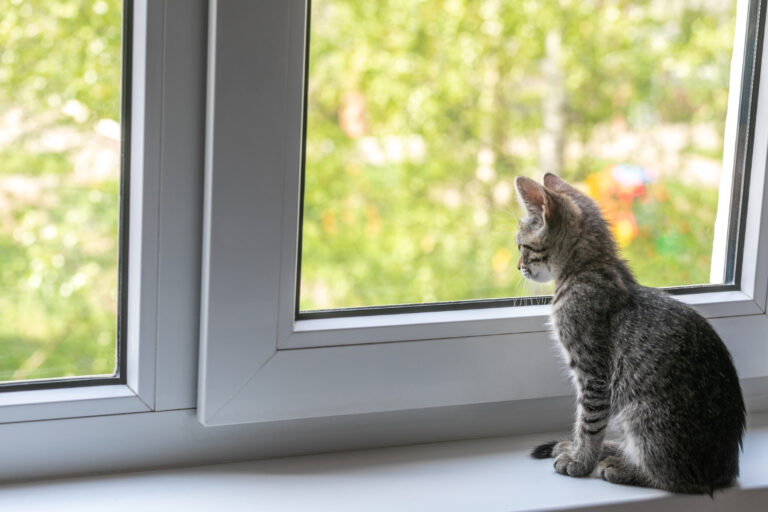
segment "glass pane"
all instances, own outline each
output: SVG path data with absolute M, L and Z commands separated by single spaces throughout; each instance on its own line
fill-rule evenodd
M 597 198 L 611 222 L 622 251 L 643 285 L 662 286 L 723 283 L 722 272 L 713 269 L 713 243 L 722 169 L 729 181 L 734 164 L 723 156 L 737 2 L 701 0 L 664 1 L 412 0 L 362 2 L 355 0 L 313 0 L 311 12 L 305 146 L 306 158 L 300 282 L 300 310 L 524 296 L 551 293 L 551 289 L 525 281 L 515 267 L 518 256 L 514 238 L 520 213 L 512 182 L 518 174 L 540 179 L 545 171 L 555 172 Z M 719 215 L 728 219 L 727 199 Z
M 0 382 L 91 375 L 114 375 L 116 366 L 117 269 L 120 160 L 120 112 L 122 5 L 120 0 L 85 2 L 74 0 L 2 0 L 0 24 L 0 260 Z

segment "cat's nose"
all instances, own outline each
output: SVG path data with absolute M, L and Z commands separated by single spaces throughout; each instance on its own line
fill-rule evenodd
M 518 260 L 517 265 L 518 270 L 521 270 L 522 268 L 522 259 L 521 256 Z

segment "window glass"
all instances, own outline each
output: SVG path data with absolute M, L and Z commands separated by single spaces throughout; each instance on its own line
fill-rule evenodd
M 118 297 L 118 232 L 121 153 L 120 97 L 121 73 L 122 2 L 118 0 L 79 1 L 75 0 L 3 0 L 0 23 L 0 261 L 0 382 L 92 375 L 114 375 L 116 367 L 116 324 Z
M 546 170 L 557 173 L 597 199 L 610 221 L 622 252 L 643 285 L 666 286 L 723 283 L 723 274 L 711 270 L 721 174 L 734 172 L 732 162 L 723 165 L 726 118 L 736 21 L 736 2 L 719 0 L 560 0 L 400 0 L 394 1 L 312 0 L 308 62 L 304 183 L 299 310 L 304 311 L 352 307 L 539 295 L 551 293 L 551 288 L 524 281 L 515 267 L 518 255 L 514 237 L 520 212 L 512 182 L 517 174 L 540 178 Z

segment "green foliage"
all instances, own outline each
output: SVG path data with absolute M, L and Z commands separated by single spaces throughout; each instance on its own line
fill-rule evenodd
M 518 256 L 514 240 L 517 212 L 511 183 L 515 175 L 541 176 L 539 141 L 548 128 L 543 103 L 557 89 L 565 96 L 563 139 L 580 145 L 583 151 L 565 155 L 562 176 L 578 182 L 616 162 L 588 150 L 612 125 L 637 138 L 653 133 L 657 126 L 714 127 L 715 146 L 693 139 L 679 156 L 706 155 L 717 163 L 721 156 L 735 18 L 735 2 L 598 1 L 403 0 L 386 2 L 359 2 L 355 0 L 316 0 L 312 2 L 308 95 L 305 198 L 300 307 L 304 310 L 385 304 L 442 301 L 548 293 L 519 278 L 515 263 Z M 711 185 L 681 184 L 679 168 L 660 169 L 670 179 L 668 203 L 634 205 L 641 233 L 624 250 L 640 280 L 656 286 L 708 282 L 717 192 Z M 548 83 L 541 68 L 553 57 L 563 83 Z M 546 39 L 554 33 L 561 39 L 560 52 L 551 58 Z M 702 215 L 682 217 L 681 203 Z
M 115 365 L 117 294 L 118 184 L 119 171 L 118 158 L 105 158 L 119 153 L 119 143 L 97 132 L 98 123 L 108 119 L 116 127 L 120 111 L 122 4 L 119 0 L 80 2 L 69 0 L 2 1 L 0 24 L 0 225 L 0 290 L 0 381 L 114 373 Z
M 710 264 L 714 233 L 713 228 L 717 210 L 717 189 L 693 186 L 669 180 L 666 184 L 668 197 L 667 201 L 638 202 L 633 208 L 641 229 L 640 234 L 624 250 L 624 257 L 630 261 L 633 269 L 646 286 L 663 286 L 700 283 L 708 283 L 710 278 Z
M 0 103 L 3 107 L 23 106 L 26 114 L 48 112 L 63 105 L 69 100 L 77 100 L 88 107 L 89 113 L 84 122 L 105 118 L 118 119 L 120 108 L 122 13 L 122 2 L 118 0 L 100 0 L 92 2 L 80 2 L 71 0 L 3 0 L 2 15 L 0 19 L 0 46 L 2 53 L 0 64 Z

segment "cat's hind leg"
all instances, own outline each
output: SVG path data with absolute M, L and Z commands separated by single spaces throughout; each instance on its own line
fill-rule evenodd
M 603 460 L 608 457 L 615 456 L 619 455 L 620 451 L 619 444 L 614 441 L 603 441 L 599 458 L 599 460 Z
M 598 475 L 603 479 L 609 482 L 617 484 L 647 487 L 657 487 L 645 473 L 637 466 L 619 455 L 610 455 L 601 460 L 598 464 Z

